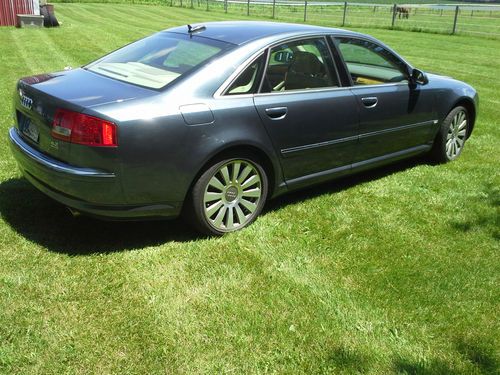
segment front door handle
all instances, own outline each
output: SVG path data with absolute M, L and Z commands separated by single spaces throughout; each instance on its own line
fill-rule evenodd
M 362 97 L 361 100 L 363 104 L 366 108 L 372 108 L 376 106 L 378 102 L 378 98 L 376 97 Z
M 273 120 L 280 120 L 284 118 L 285 118 L 286 115 L 288 110 L 287 107 L 271 107 L 273 108 L 269 108 L 265 109 L 267 116 Z

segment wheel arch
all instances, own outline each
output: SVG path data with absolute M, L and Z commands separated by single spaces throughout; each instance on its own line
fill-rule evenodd
M 280 185 L 279 180 L 281 173 L 280 167 L 276 165 L 278 162 L 274 162 L 268 153 L 258 146 L 246 143 L 237 143 L 229 145 L 217 150 L 210 155 L 198 170 L 191 182 L 186 195 L 190 194 L 194 185 L 206 169 L 215 163 L 226 158 L 248 156 L 255 158 L 259 162 L 260 162 L 266 174 L 268 182 L 268 198 L 273 197 L 276 192 L 277 187 Z

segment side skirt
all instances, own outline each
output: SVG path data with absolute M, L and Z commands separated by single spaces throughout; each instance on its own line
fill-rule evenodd
M 378 167 L 398 161 L 403 159 L 412 157 L 430 151 L 432 145 L 422 145 L 389 154 L 348 165 L 304 176 L 285 181 L 289 191 L 299 189 L 311 185 L 323 182 L 351 174 Z

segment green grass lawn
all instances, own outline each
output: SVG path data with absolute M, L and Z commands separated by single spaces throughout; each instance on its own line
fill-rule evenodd
M 431 166 L 423 160 L 414 160 L 337 181 L 270 202 L 265 213 L 248 229 L 220 238 L 202 238 L 179 221 L 165 222 L 116 223 L 71 218 L 64 208 L 44 196 L 22 179 L 8 148 L 7 131 L 12 122 L 11 97 L 18 77 L 82 65 L 128 42 L 169 26 L 210 20 L 233 19 L 235 15 L 158 6 L 75 4 L 56 4 L 57 15 L 63 26 L 57 29 L 0 29 L 0 304 L 0 373 L 5 374 L 286 373 L 323 374 L 327 373 L 498 374 L 500 361 L 499 214 L 500 204 L 499 147 L 499 40 L 382 30 L 361 29 L 388 43 L 419 68 L 452 76 L 474 85 L 480 94 L 480 111 L 475 131 L 458 161 L 445 165 Z

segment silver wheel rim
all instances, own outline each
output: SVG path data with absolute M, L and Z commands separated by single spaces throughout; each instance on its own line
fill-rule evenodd
M 242 227 L 252 219 L 259 205 L 262 194 L 262 179 L 256 167 L 250 162 L 243 160 L 233 160 L 221 166 L 209 181 L 205 189 L 203 202 L 204 212 L 206 218 L 211 226 L 220 231 L 232 231 Z
M 455 159 L 461 152 L 464 145 L 466 139 L 467 125 L 467 116 L 465 111 L 461 110 L 456 113 L 452 120 L 447 134 L 446 144 L 445 148 L 448 159 Z

